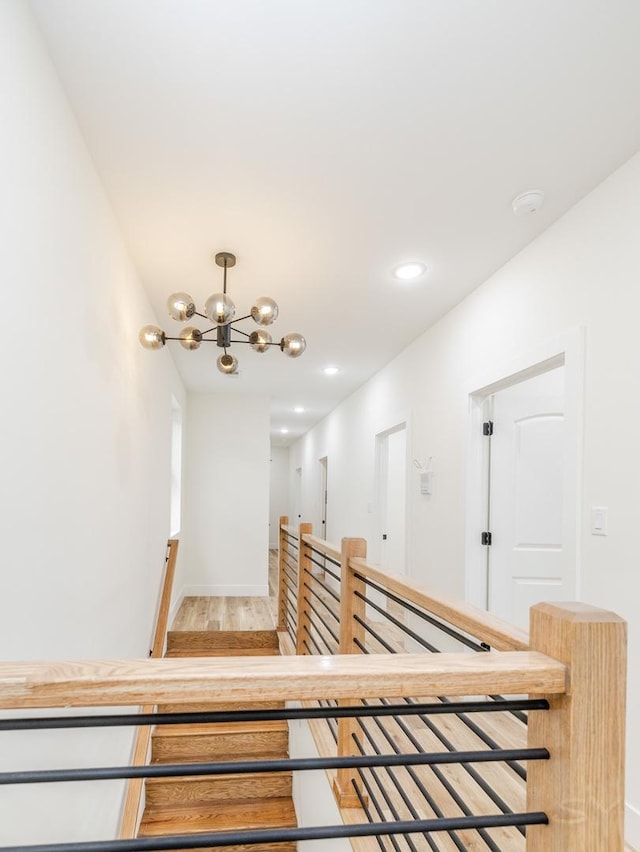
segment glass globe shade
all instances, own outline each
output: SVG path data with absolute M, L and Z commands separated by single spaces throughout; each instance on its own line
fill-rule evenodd
M 288 356 L 294 358 L 301 356 L 304 352 L 306 348 L 306 340 L 300 333 L 291 333 L 286 335 L 281 339 L 280 346 L 281 350 Z
M 217 325 L 225 325 L 232 321 L 235 315 L 236 309 L 235 304 L 228 295 L 221 293 L 216 293 L 209 297 L 205 304 L 205 312 L 208 318 Z
M 144 348 L 150 350 L 156 350 L 162 348 L 166 342 L 166 337 L 164 331 L 158 327 L 153 325 L 146 325 L 139 331 L 139 341 Z
M 238 365 L 237 358 L 230 354 L 226 353 L 220 356 L 219 356 L 216 363 L 219 371 L 225 374 L 231 374 L 236 373 Z
M 186 326 L 180 333 L 180 344 L 184 349 L 191 350 L 199 349 L 202 339 L 202 332 L 197 328 L 190 326 Z
M 192 317 L 195 312 L 195 305 L 191 296 L 183 292 L 179 292 L 169 295 L 167 302 L 167 307 L 169 315 L 175 320 L 180 321 L 184 321 Z
M 253 332 L 249 335 L 249 344 L 256 352 L 266 352 L 272 342 L 272 337 L 270 333 L 261 329 Z
M 279 311 L 277 303 L 269 297 L 260 297 L 255 300 L 250 312 L 252 317 L 257 324 L 265 326 L 273 323 L 277 318 Z

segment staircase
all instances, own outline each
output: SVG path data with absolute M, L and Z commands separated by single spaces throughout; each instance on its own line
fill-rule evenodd
M 295 827 L 297 823 L 292 797 L 292 780 L 290 772 L 146 779 L 145 788 L 145 807 L 138 833 L 139 837 L 236 830 Z M 288 727 L 286 721 L 158 725 L 152 736 L 151 763 L 203 762 L 282 758 L 288 756 Z M 277 655 L 279 651 L 276 631 L 172 631 L 167 636 L 167 657 L 247 656 Z M 263 709 L 282 707 L 284 702 L 256 702 L 251 703 L 170 705 L 158 705 L 158 712 Z M 242 845 L 219 847 L 225 850 L 256 852 L 294 852 L 296 843 L 270 843 L 250 846 Z

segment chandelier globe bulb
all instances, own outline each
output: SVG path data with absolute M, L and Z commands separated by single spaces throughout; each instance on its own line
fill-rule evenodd
M 146 325 L 139 331 L 139 342 L 146 350 L 157 350 L 162 348 L 166 343 L 166 336 L 164 331 L 155 325 Z
M 251 308 L 250 314 L 256 323 L 263 326 L 271 325 L 277 319 L 279 311 L 277 303 L 270 297 L 265 296 L 257 298 Z
M 167 300 L 167 309 L 169 314 L 174 320 L 182 322 L 192 317 L 196 311 L 195 304 L 192 298 L 189 294 L 182 292 L 177 292 L 170 295 Z
M 301 334 L 293 332 L 286 335 L 280 340 L 280 347 L 282 352 L 289 357 L 294 358 L 300 357 L 304 353 L 307 344 L 305 339 Z
M 270 333 L 262 329 L 250 333 L 248 341 L 252 349 L 258 352 L 262 353 L 267 351 L 272 342 L 272 337 Z
M 226 352 L 223 355 L 219 356 L 216 363 L 218 369 L 221 373 L 229 375 L 237 373 L 238 361 L 236 357 Z
M 180 333 L 180 345 L 185 349 L 191 351 L 198 349 L 201 344 L 203 336 L 201 330 L 192 326 L 186 326 Z
M 205 313 L 210 320 L 217 325 L 228 325 L 233 319 L 236 312 L 236 306 L 232 299 L 225 293 L 215 293 L 206 300 L 205 307 Z

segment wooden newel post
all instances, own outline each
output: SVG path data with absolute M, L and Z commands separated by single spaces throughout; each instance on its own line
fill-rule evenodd
M 366 558 L 366 543 L 365 539 L 343 538 L 341 545 L 340 631 L 340 654 L 362 653 L 358 641 L 363 647 L 365 642 L 365 629 L 354 617 L 358 616 L 364 622 L 366 605 L 355 593 L 365 594 L 366 588 L 364 581 L 358 579 L 349 564 L 349 560 L 354 557 Z M 337 769 L 334 784 L 334 792 L 340 808 L 361 807 L 361 802 L 354 789 L 354 784 L 361 790 L 361 784 L 357 770 L 347 768 Z M 356 719 L 338 719 L 338 756 L 351 756 L 360 754 L 352 738 L 359 729 Z M 339 706 L 353 706 L 361 702 L 359 698 L 339 700 Z M 361 792 L 363 802 L 368 798 Z
M 530 713 L 528 725 L 528 747 L 547 747 L 551 755 L 548 761 L 531 761 L 528 766 L 527 785 L 527 811 L 545 811 L 549 818 L 549 826 L 528 826 L 526 849 L 531 852 L 621 852 L 624 848 L 624 764 L 626 676 L 626 623 L 615 614 L 580 603 L 541 603 L 531 609 L 530 636 L 531 650 L 540 651 L 566 664 L 568 668 L 567 692 L 559 696 L 547 696 L 551 710 Z
M 279 536 L 278 540 L 279 544 L 278 557 L 278 616 L 277 631 L 282 632 L 287 631 L 287 622 L 286 618 L 287 608 L 287 589 L 285 579 L 285 555 L 287 543 L 286 536 L 283 527 L 287 526 L 289 522 L 288 516 L 280 516 L 279 521 Z
M 297 599 L 297 618 L 296 651 L 298 655 L 309 653 L 304 643 L 308 640 L 311 622 L 309 611 L 306 602 L 306 595 L 305 584 L 307 580 L 307 573 L 311 571 L 312 563 L 310 558 L 311 552 L 309 547 L 303 540 L 303 535 L 311 535 L 313 528 L 311 523 L 301 523 L 299 527 L 298 550 L 298 576 Z

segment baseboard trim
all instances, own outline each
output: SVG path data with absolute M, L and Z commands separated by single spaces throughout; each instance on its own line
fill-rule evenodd
M 269 591 L 267 583 L 263 585 L 185 585 L 183 597 L 198 596 L 227 597 L 268 597 Z
M 635 850 L 640 849 L 640 810 L 627 802 L 625 806 L 625 840 L 627 844 Z

